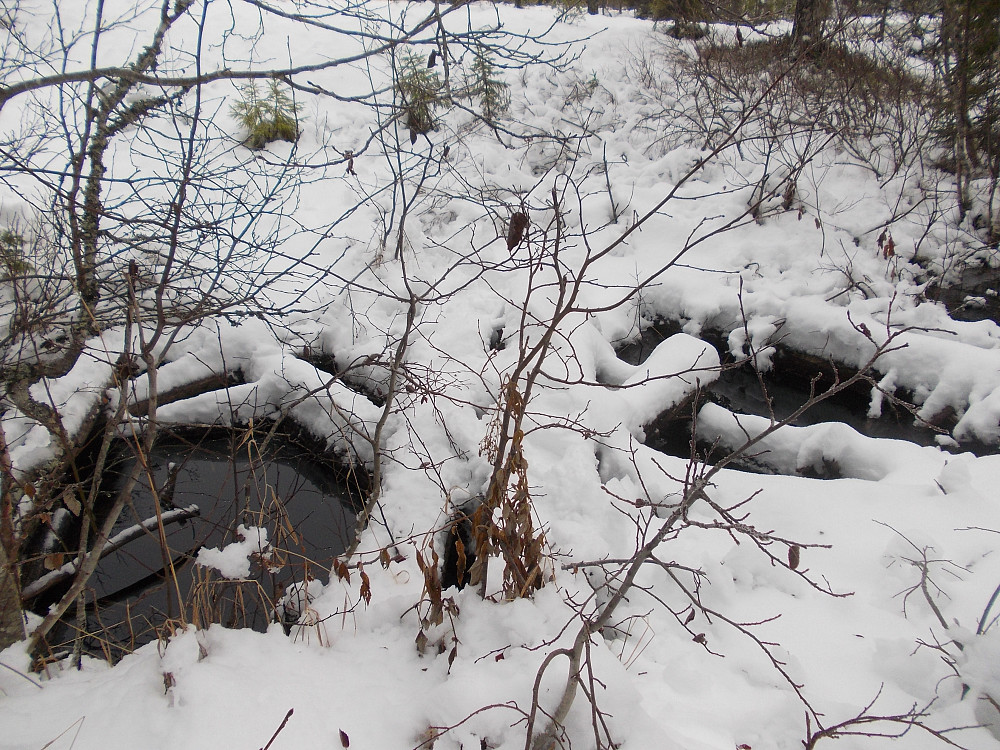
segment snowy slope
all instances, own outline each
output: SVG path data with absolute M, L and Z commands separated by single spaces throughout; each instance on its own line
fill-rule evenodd
M 628 558 L 668 520 L 689 479 L 707 468 L 647 448 L 643 428 L 660 412 L 716 379 L 721 353 L 697 337 L 706 330 L 723 331 L 736 354 L 754 352 L 766 368 L 773 342 L 857 368 L 888 344 L 873 366 L 884 387 L 914 394 L 924 418 L 954 413 L 953 437 L 1000 443 L 1000 331 L 994 323 L 959 323 L 919 297 L 926 277 L 915 256 L 942 266 L 955 251 L 945 211 L 931 218 L 916 209 L 891 224 L 897 255 L 885 258 L 876 237 L 902 201 L 923 205 L 916 180 L 879 178 L 832 143 L 815 153 L 792 208 L 755 221 L 746 208 L 764 168 L 754 145 L 724 148 L 685 182 L 682 178 L 708 153 L 692 132 L 668 115 L 692 104 L 692 92 L 670 71 L 695 46 L 669 39 L 647 21 L 475 4 L 451 16 L 448 24 L 480 28 L 498 20 L 534 51 L 529 35 L 550 29 L 545 43 L 569 43 L 564 70 L 541 64 L 503 73 L 513 96 L 503 129 L 495 132 L 459 109 L 443 114 L 440 129 L 412 145 L 401 127 L 410 210 L 398 259 L 392 184 L 400 164 L 366 143 L 374 125 L 372 110 L 319 97 L 306 100 L 303 137 L 253 155 L 231 138 L 212 152 L 213 163 L 257 197 L 293 157 L 302 184 L 279 195 L 290 216 L 256 227 L 280 239 L 280 253 L 259 263 L 277 276 L 266 292 L 281 313 L 269 319 L 209 320 L 177 337 L 158 376 L 161 390 L 238 367 L 246 383 L 162 406 L 162 422 L 239 422 L 287 414 L 333 448 L 368 463 L 380 409 L 367 397 L 388 387 L 387 362 L 404 330 L 410 292 L 421 297 L 405 362 L 416 386 L 402 392 L 386 424 L 381 504 L 388 526 L 369 524 L 356 556 L 370 580 L 371 601 L 362 599 L 361 577 L 317 581 L 308 611 L 291 634 L 190 628 L 108 666 L 99 662 L 32 675 L 22 647 L 0 654 L 0 748 L 263 747 L 293 709 L 271 746 L 380 748 L 521 748 L 539 666 L 558 648 L 571 648 L 581 621 L 605 603 Z M 574 748 L 798 748 L 808 732 L 862 717 L 840 737 L 841 747 L 878 747 L 897 734 L 907 749 L 939 746 L 937 731 L 992 721 L 986 693 L 1000 698 L 1000 629 L 976 632 L 999 579 L 999 459 L 863 437 L 842 425 L 779 429 L 753 448 L 786 473 L 767 477 L 722 469 L 663 543 L 608 626 L 590 638 L 589 665 L 566 725 Z M 429 644 L 420 654 L 416 643 L 427 608 L 417 557 L 437 545 L 454 506 L 485 492 L 492 469 L 480 449 L 505 378 L 517 364 L 519 333 L 536 342 L 555 309 L 560 278 L 528 262 L 555 230 L 552 195 L 558 196 L 563 279 L 584 278 L 576 308 L 563 319 L 529 405 L 523 446 L 537 527 L 544 530 L 547 584 L 529 599 L 503 602 L 495 564 L 485 601 L 470 587 L 445 593 L 454 601 L 441 624 L 425 628 Z M 303 31 L 270 18 L 260 38 L 253 4 L 213 4 L 205 65 L 231 58 L 304 64 L 353 51 L 358 43 L 331 31 Z M 51 390 L 68 416 L 99 400 L 123 336 L 113 329 Z M 27 471 L 47 460 L 47 433 L 24 415 L 6 414 L 3 424 L 17 469 Z M 680 320 L 685 332 L 668 339 L 639 367 L 618 360 L 613 349 L 657 317 Z M 314 76 L 314 83 L 348 93 L 388 84 L 389 63 L 381 57 Z M 771 423 L 706 405 L 698 428 L 734 448 Z M 115 142 L 115 174 L 163 170 L 141 137 Z M 566 658 L 556 657 L 536 687 L 538 704 L 552 712 L 566 678 Z M 221 82 L 205 89 L 219 135 L 237 131 L 226 104 L 236 89 Z M 305 347 L 358 367 L 338 383 L 299 356 Z M 531 219 L 527 241 L 510 251 L 504 238 L 511 211 L 524 206 Z M 969 749 L 993 747 L 997 740 L 983 727 L 946 735 Z M 112 33 L 126 48 L 155 15 L 147 12 Z M 821 481 L 796 474 L 834 460 L 847 478 Z M 387 17 L 424 17 L 431 5 L 377 5 Z M 172 38 L 172 63 L 182 68 L 193 25 Z M 415 192 L 421 157 L 449 154 Z M 668 76 L 654 88 L 643 82 L 643 68 Z M 0 124 L 16 129 L 19 114 L 7 105 Z M 356 149 L 352 175 L 340 158 Z M 399 555 L 382 568 L 380 549 Z

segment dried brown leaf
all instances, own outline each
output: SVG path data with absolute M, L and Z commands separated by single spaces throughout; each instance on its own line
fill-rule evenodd
M 885 259 L 892 258 L 895 254 L 895 245 L 894 241 L 890 235 L 885 244 L 883 251 L 883 255 Z
M 82 507 L 80 502 L 73 494 L 68 492 L 64 496 L 63 500 L 66 507 L 72 515 L 79 517 L 81 513 Z
M 343 561 L 335 559 L 333 563 L 333 568 L 339 580 L 346 581 L 349 585 L 350 581 L 350 571 L 346 564 Z
M 369 604 L 372 598 L 370 586 L 370 580 L 364 570 L 363 566 L 360 562 L 357 566 L 361 580 L 360 596 L 364 599 L 366 604 Z
M 517 211 L 511 217 L 506 238 L 508 251 L 512 251 L 522 242 L 525 231 L 530 223 L 528 217 L 523 211 Z
M 467 561 L 464 544 L 460 538 L 456 538 L 455 547 L 457 557 L 456 566 L 456 578 L 459 586 L 464 585 L 464 581 L 466 569 Z

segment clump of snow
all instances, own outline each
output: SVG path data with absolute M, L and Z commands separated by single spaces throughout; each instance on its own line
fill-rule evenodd
M 51 404 L 60 414 L 64 428 L 70 435 L 78 433 L 101 403 L 105 393 L 112 384 L 113 364 L 122 350 L 123 336 L 121 331 L 110 331 L 88 341 L 80 357 L 69 373 L 62 377 L 46 379 L 30 388 L 32 397 L 44 403 Z M 57 449 L 46 428 L 14 409 L 2 415 L 3 427 L 13 467 L 17 473 L 25 474 L 42 465 L 53 457 Z
M 252 563 L 266 561 L 270 555 L 269 530 L 264 527 L 247 526 L 240 524 L 237 528 L 235 541 L 228 544 L 221 548 L 202 548 L 198 553 L 196 560 L 198 565 L 216 570 L 223 578 L 234 579 L 241 579 L 249 577 Z
M 885 395 L 894 393 L 896 388 L 896 373 L 894 369 L 890 369 L 871 391 L 871 398 L 867 416 L 872 419 L 878 419 L 882 414 L 882 408 Z
M 713 347 L 698 339 L 683 333 L 669 337 L 659 344 L 641 366 L 635 367 L 633 374 L 621 383 L 621 397 L 633 415 L 630 423 L 637 426 L 645 424 L 661 413 L 675 406 L 698 389 L 707 386 L 718 378 L 719 359 L 717 351 Z
M 963 681 L 963 690 L 968 700 L 973 701 L 975 718 L 995 739 L 1000 740 L 1000 637 L 995 626 L 982 633 L 956 628 L 954 635 L 957 643 L 961 644 L 961 650 L 955 655 L 956 667 Z
M 724 448 L 735 449 L 743 445 L 749 437 L 757 440 L 746 455 L 778 472 L 789 474 L 815 473 L 821 475 L 831 474 L 880 481 L 899 471 L 917 471 L 919 476 L 929 476 L 935 471 L 943 471 L 949 462 L 956 466 L 965 465 L 962 457 L 952 457 L 935 448 L 922 447 L 902 440 L 868 438 L 844 423 L 831 423 L 803 426 L 785 425 L 765 436 L 760 436 L 773 425 L 770 419 L 753 415 L 735 414 L 716 404 L 708 403 L 701 408 L 698 415 L 698 438 Z
M 943 491 L 947 493 L 957 492 L 967 489 L 971 485 L 972 477 L 970 464 L 973 459 L 970 455 L 952 457 L 945 461 L 937 480 Z
M 748 321 L 745 327 L 733 329 L 729 334 L 728 341 L 730 352 L 738 361 L 748 357 L 755 368 L 762 372 L 770 371 L 772 367 L 772 359 L 777 349 L 770 343 L 783 323 L 774 319 L 770 316 L 760 316 Z
M 275 607 L 275 612 L 280 621 L 289 624 L 295 624 L 309 610 L 314 600 L 318 598 L 323 592 L 324 586 L 320 581 L 310 578 L 295 582 L 286 588 L 285 592 Z

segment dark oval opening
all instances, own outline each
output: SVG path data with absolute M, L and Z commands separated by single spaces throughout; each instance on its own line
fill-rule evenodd
M 143 473 L 114 528 L 113 536 L 131 531 L 136 537 L 105 557 L 88 583 L 85 650 L 115 659 L 156 638 L 169 623 L 192 622 L 202 627 L 215 622 L 229 626 L 262 629 L 277 619 L 276 609 L 288 587 L 316 578 L 326 581 L 333 558 L 345 551 L 354 538 L 357 514 L 363 504 L 368 477 L 324 453 L 305 435 L 283 432 L 267 440 L 264 431 L 184 428 L 162 433 L 144 464 Z M 267 530 L 268 554 L 249 556 L 248 574 L 232 581 L 213 569 L 193 564 L 202 548 L 223 548 L 239 540 L 238 527 Z M 98 517 L 121 488 L 137 458 L 122 444 L 101 479 Z M 73 639 L 78 629 L 73 607 L 60 628 L 48 639 L 54 652 Z M 69 580 L 34 598 L 31 608 L 41 613 L 65 592 Z M 78 539 L 75 529 L 61 538 Z

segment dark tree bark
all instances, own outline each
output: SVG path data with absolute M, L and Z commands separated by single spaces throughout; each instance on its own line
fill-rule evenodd
M 17 578 L 17 568 L 9 562 L 4 546 L 0 543 L 0 649 L 5 648 L 15 642 L 24 638 L 24 624 L 21 607 L 21 602 Z
M 798 51 L 804 48 L 813 46 L 823 39 L 823 29 L 829 10 L 829 0 L 796 0 L 794 15 L 794 22 L 792 35 L 794 48 Z

